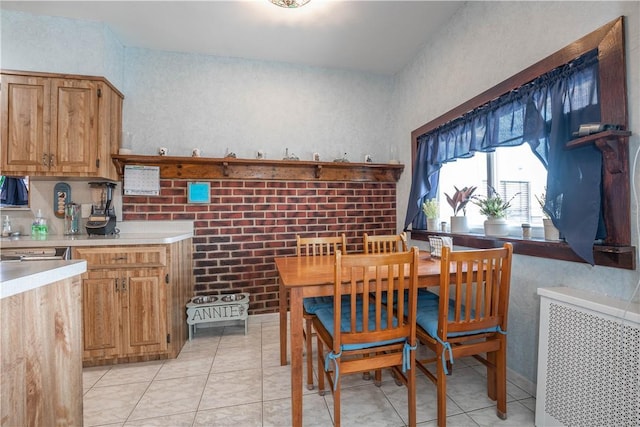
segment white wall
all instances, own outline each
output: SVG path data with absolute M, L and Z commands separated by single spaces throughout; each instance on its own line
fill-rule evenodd
M 395 115 L 391 118 L 394 128 L 392 141 L 402 147 L 403 161 L 407 166 L 411 163 L 410 132 L 417 128 L 569 44 L 621 15 L 626 15 L 626 33 L 629 118 L 632 156 L 639 147 L 640 123 L 637 118 L 640 111 L 639 51 L 640 35 L 640 2 L 470 2 L 458 12 L 437 38 L 430 40 L 421 52 L 395 78 L 393 108 Z M 513 268 L 509 323 L 509 367 L 523 376 L 525 381 L 535 382 L 537 366 L 537 329 L 539 313 L 539 299 L 535 291 L 540 287 L 567 286 L 590 290 L 627 300 L 632 297 L 640 279 L 639 272 L 515 255 Z M 398 227 L 403 227 L 412 174 L 404 172 L 398 187 Z M 637 248 L 638 242 L 636 221 L 638 217 L 634 198 L 632 212 L 632 242 Z M 640 186 L 640 178 L 636 171 L 633 175 L 636 185 Z M 423 242 L 412 241 L 419 246 L 425 247 Z M 637 292 L 634 299 L 639 300 L 640 296 Z
M 2 68 L 103 75 L 125 93 L 124 130 L 133 133 L 133 150 L 142 154 L 154 154 L 158 146 L 167 146 L 171 154 L 188 155 L 193 147 L 200 147 L 205 156 L 220 157 L 228 147 L 242 157 L 253 157 L 255 149 L 266 149 L 269 158 L 282 158 L 285 148 L 306 160 L 317 150 L 326 161 L 346 151 L 351 161 L 359 161 L 366 152 L 374 155 L 374 160 L 388 161 L 391 148 L 397 148 L 406 167 L 398 186 L 398 228 L 403 226 L 411 177 L 410 135 L 411 131 L 621 15 L 627 16 L 627 52 L 631 148 L 632 154 L 639 148 L 640 64 L 640 2 L 469 2 L 443 29 L 439 37 L 428 42 L 411 63 L 393 79 L 375 75 L 281 64 L 126 48 L 101 24 L 2 11 Z M 638 272 L 516 255 L 514 262 L 509 333 L 509 367 L 520 375 L 525 386 L 535 382 L 537 361 L 538 287 L 566 285 L 591 290 L 629 300 L 639 280 Z M 47 204 L 50 184 L 42 184 L 37 199 Z M 633 244 L 638 246 L 635 200 L 632 215 Z M 84 187 L 72 192 L 87 197 Z M 635 184 L 640 186 L 640 178 L 634 173 Z M 72 186 L 87 186 L 73 182 Z
M 7 69 L 103 76 L 120 89 L 123 85 L 124 47 L 108 26 L 102 23 L 55 17 L 39 16 L 18 12 L 2 10 L 0 16 L 0 25 L 1 46 L 0 67 Z
M 255 158 L 256 150 L 265 150 L 269 159 L 283 159 L 286 149 L 303 160 L 312 160 L 312 154 L 318 151 L 322 160 L 329 161 L 342 157 L 346 151 L 349 161 L 362 162 L 365 154 L 371 154 L 375 161 L 387 162 L 389 158 L 389 106 L 392 78 L 378 75 L 315 68 L 279 63 L 127 48 L 124 91 L 126 95 L 123 128 L 133 134 L 133 149 L 138 154 L 156 154 L 159 146 L 168 147 L 170 155 L 191 155 L 192 148 L 199 147 L 205 157 L 223 157 L 227 148 L 242 158 Z

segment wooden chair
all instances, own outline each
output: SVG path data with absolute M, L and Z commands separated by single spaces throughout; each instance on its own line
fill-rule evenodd
M 482 362 L 487 368 L 487 394 L 493 400 L 497 400 L 497 416 L 506 420 L 507 409 L 506 402 L 506 340 L 512 254 L 513 250 L 511 243 L 505 243 L 503 248 L 465 251 L 452 251 L 447 247 L 442 247 L 441 272 L 449 270 L 451 274 L 440 274 L 439 299 L 419 301 L 417 312 L 417 338 L 435 353 L 435 358 L 417 361 L 417 366 L 437 386 L 437 412 L 438 426 L 446 426 L 446 379 L 456 357 L 472 356 Z M 435 374 L 423 365 L 435 362 Z
M 395 235 L 369 235 L 364 233 L 363 238 L 364 254 L 374 253 L 407 252 L 407 242 L 406 233 L 402 232 L 401 234 Z
M 333 297 L 310 297 L 303 300 L 303 317 L 305 320 L 303 331 L 306 347 L 307 377 L 307 387 L 310 391 L 314 388 L 313 377 L 312 336 L 312 321 L 315 316 L 315 311 L 324 306 L 329 306 L 333 304 Z M 314 237 L 304 238 L 297 235 L 296 238 L 297 242 L 296 251 L 296 256 L 329 256 L 334 254 L 339 250 L 346 252 L 346 237 L 344 233 L 339 236 L 331 237 Z
M 416 426 L 415 341 L 417 288 L 418 249 L 414 247 L 407 252 L 380 254 L 364 254 L 342 255 L 339 251 L 336 256 L 333 306 L 318 309 L 313 324 L 317 332 L 318 362 L 322 367 L 324 344 L 328 349 L 323 369 L 334 397 L 334 424 L 340 426 L 340 398 L 341 380 L 344 375 L 385 368 L 393 368 L 395 374 L 408 388 L 409 425 Z M 382 283 L 387 283 L 389 287 L 388 295 L 398 296 L 407 294 L 408 298 L 395 298 L 387 304 L 381 304 Z M 319 374 L 318 385 L 320 390 L 324 391 L 324 376 Z M 378 298 L 367 298 L 370 293 L 377 294 Z M 405 271 L 408 275 L 397 275 L 397 271 Z
M 364 254 L 390 253 L 397 252 L 406 252 L 408 249 L 406 233 L 404 232 L 396 235 L 369 235 L 364 232 L 363 239 Z M 437 297 L 436 295 L 422 289 L 418 289 L 418 299 Z M 379 386 L 381 385 L 382 374 L 381 370 L 376 370 L 374 380 L 375 384 Z M 370 379 L 370 372 L 363 372 L 363 378 L 367 380 Z M 382 302 L 386 304 L 386 293 L 382 293 Z

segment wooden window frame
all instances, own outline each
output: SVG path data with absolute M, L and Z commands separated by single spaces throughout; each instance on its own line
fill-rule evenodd
M 622 125 L 623 131 L 608 131 L 574 140 L 567 144 L 567 149 L 593 143 L 603 152 L 602 184 L 603 188 L 603 211 L 607 237 L 602 243 L 594 245 L 594 258 L 597 265 L 636 270 L 636 248 L 631 244 L 629 143 L 627 98 L 624 29 L 624 17 L 621 16 L 580 39 L 435 119 L 414 130 L 411 134 L 412 164 L 415 164 L 418 145 L 418 137 L 456 118 L 533 80 L 539 76 L 573 60 L 594 49 L 598 49 L 601 114 L 601 122 Z M 451 234 L 456 245 L 478 248 L 501 247 L 505 240 L 514 243 L 514 252 L 527 255 L 571 261 L 584 262 L 569 247 L 565 242 L 557 242 L 488 237 L 470 234 Z M 411 239 L 426 240 L 432 233 L 425 230 L 411 230 Z

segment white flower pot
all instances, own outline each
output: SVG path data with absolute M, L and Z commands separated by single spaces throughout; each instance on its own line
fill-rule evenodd
M 430 231 L 437 232 L 438 230 L 438 219 L 436 218 L 427 218 L 427 230 Z
M 468 233 L 469 229 L 466 216 L 451 216 L 450 219 L 451 228 L 451 233 Z
M 484 222 L 484 228 L 486 236 L 499 237 L 509 236 L 509 226 L 505 218 L 488 218 Z
M 544 232 L 544 236 L 545 240 L 552 241 L 558 241 L 560 240 L 559 235 L 559 231 L 554 225 L 551 219 L 547 218 L 543 218 Z

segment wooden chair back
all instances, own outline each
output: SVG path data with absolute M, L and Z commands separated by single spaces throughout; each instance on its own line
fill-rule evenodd
M 334 310 L 333 351 L 340 353 L 344 345 L 350 346 L 359 344 L 381 342 L 409 337 L 410 342 L 415 342 L 417 286 L 418 249 L 413 247 L 411 251 L 376 254 L 365 254 L 343 255 L 339 251 L 336 256 Z M 349 303 L 349 319 L 342 319 L 343 295 Z M 383 305 L 381 296 L 383 291 L 392 296 Z M 382 283 L 387 283 L 387 291 L 382 290 Z M 396 298 L 407 294 L 408 298 Z M 377 298 L 363 297 L 371 295 Z M 387 319 L 396 319 L 389 323 Z M 377 366 L 373 362 L 371 367 Z
M 296 256 L 314 256 L 333 255 L 339 250 L 346 254 L 346 237 L 344 233 L 339 236 L 321 237 L 304 237 L 296 236 L 297 241 L 296 252 Z
M 508 305 L 510 288 L 512 247 L 509 243 L 502 248 L 464 251 L 452 251 L 447 247 L 442 247 L 441 271 L 450 271 L 452 275 L 440 274 L 440 295 L 438 329 L 438 336 L 445 341 L 450 334 L 464 334 L 470 331 L 484 330 L 499 327 L 503 332 L 507 330 Z
M 365 232 L 363 238 L 364 253 L 367 254 L 388 253 L 397 252 L 405 252 L 408 250 L 406 234 L 407 233 L 403 232 L 397 235 L 369 235 Z

